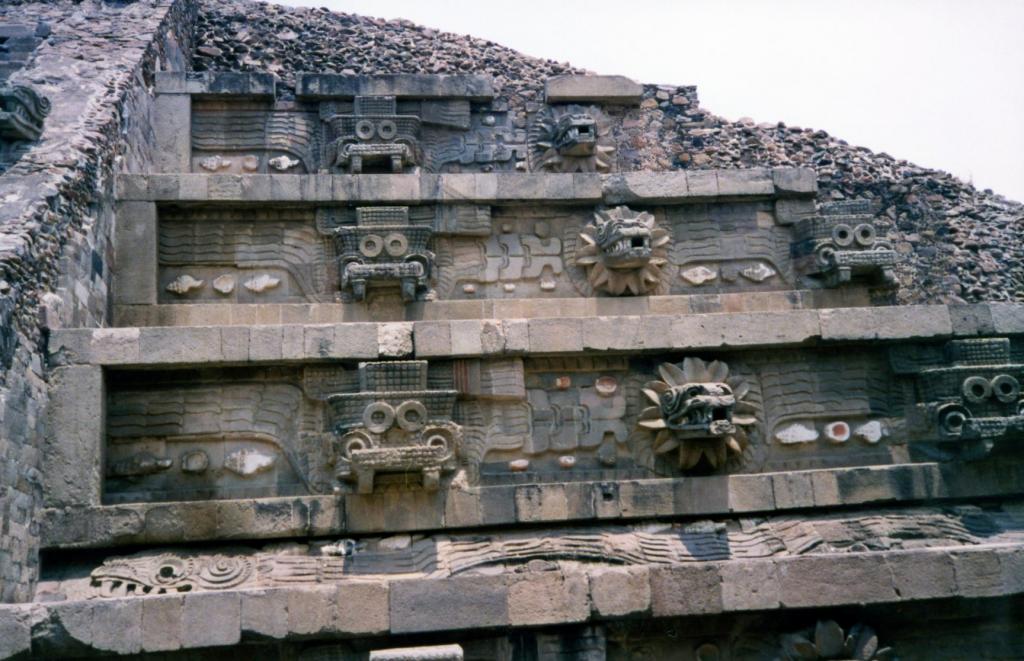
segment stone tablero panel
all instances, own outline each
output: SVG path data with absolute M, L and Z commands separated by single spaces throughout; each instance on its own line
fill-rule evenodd
M 610 480 L 893 464 L 936 451 L 957 449 L 956 457 L 971 458 L 979 441 L 989 450 L 999 441 L 1011 451 L 1022 435 L 1018 363 L 970 368 L 985 373 L 993 401 L 979 404 L 972 389 L 923 401 L 906 380 L 924 378 L 894 357 L 895 374 L 884 348 L 839 353 L 813 349 L 720 353 L 672 352 L 641 356 L 605 354 L 420 361 L 343 362 L 301 367 L 233 368 L 137 373 L 114 370 L 108 378 L 105 500 L 109 502 L 197 499 L 446 488 L 452 483 L 474 485 Z M 963 371 L 960 354 L 955 351 L 926 374 L 933 381 Z M 1010 360 L 1021 348 L 1008 340 L 956 340 L 951 346 L 998 345 Z M 891 349 L 921 357 L 916 367 L 944 354 L 930 346 Z M 949 437 L 950 410 L 968 411 L 957 438 Z M 980 407 L 990 405 L 1007 409 L 998 416 Z
M 886 283 L 895 254 L 877 235 L 869 216 L 857 216 L 859 224 L 832 223 L 831 208 L 796 225 L 781 224 L 771 201 L 755 201 L 656 206 L 525 206 L 449 205 L 274 208 L 161 207 L 158 220 L 159 302 L 359 302 L 381 293 L 398 295 L 404 301 L 722 294 Z M 826 226 L 832 234 L 804 238 L 806 224 L 815 232 Z

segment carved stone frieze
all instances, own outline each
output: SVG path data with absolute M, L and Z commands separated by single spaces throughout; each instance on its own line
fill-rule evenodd
M 819 216 L 799 221 L 794 228 L 793 255 L 797 268 L 806 274 L 823 280 L 827 286 L 834 287 L 848 283 L 855 277 L 871 282 L 891 286 L 895 284 L 894 268 L 898 260 L 890 242 L 878 236 L 878 227 L 874 224 L 869 201 L 855 200 L 844 202 L 835 202 L 822 205 Z
M 336 476 L 339 480 L 355 482 L 359 493 L 373 492 L 375 476 L 379 473 L 419 474 L 425 490 L 437 490 L 442 474 L 456 470 L 462 435 L 462 428 L 451 419 L 457 390 L 428 389 L 426 361 L 365 362 L 359 365 L 359 392 L 327 395 L 331 426 L 337 437 L 332 443 L 332 455 Z
M 798 632 L 781 636 L 780 643 L 782 657 L 788 661 L 818 660 L 869 661 L 887 661 L 896 659 L 895 651 L 888 647 L 881 647 L 875 631 L 869 626 L 859 623 L 853 625 L 847 633 L 835 620 L 819 620 L 814 627 Z
M 0 137 L 5 143 L 23 141 L 33 141 L 39 138 L 43 128 L 44 121 L 50 110 L 50 102 L 31 88 L 23 85 L 1 85 L 0 90 Z
M 652 405 L 640 413 L 634 440 L 642 452 L 652 452 L 654 456 L 675 456 L 679 470 L 694 469 L 703 459 L 711 469 L 723 468 L 730 457 L 741 457 L 748 443 L 748 430 L 758 422 L 757 409 L 746 399 L 751 387 L 737 376 L 730 376 L 728 365 L 720 361 L 707 362 L 690 356 L 680 364 L 662 363 L 657 371 L 661 379 L 648 382 L 642 392 Z
M 422 162 L 420 144 L 420 118 L 413 114 L 398 114 L 396 96 L 356 96 L 352 103 L 350 112 L 345 109 L 348 104 L 341 102 L 323 102 L 320 107 L 320 118 L 330 127 L 329 137 L 325 142 L 324 163 L 327 168 L 358 174 L 364 172 L 364 167 L 399 173 Z
M 586 268 L 590 285 L 597 291 L 602 291 L 614 295 L 626 294 L 639 295 L 648 293 L 660 284 L 662 277 L 661 269 L 667 260 L 667 251 L 671 238 L 666 230 L 656 226 L 654 216 L 647 212 L 636 212 L 623 205 L 609 210 L 597 210 L 594 221 L 585 227 L 580 235 L 582 246 L 576 253 L 576 263 Z
M 434 266 L 434 253 L 427 248 L 433 231 L 431 226 L 418 226 L 410 224 L 408 207 L 368 207 L 356 209 L 356 225 L 337 228 L 337 248 L 341 289 L 357 301 L 365 300 L 369 286 L 397 286 L 404 302 L 411 302 L 424 295 L 428 290 Z
M 890 359 L 894 372 L 910 377 L 907 415 L 909 432 L 913 439 L 937 442 L 939 448 L 964 458 L 976 458 L 987 454 L 998 441 L 1024 441 L 1024 396 L 1020 387 L 1024 380 L 1024 360 L 1009 338 L 954 339 L 941 347 L 934 345 L 912 345 L 890 349 Z
M 615 144 L 609 134 L 609 119 L 595 106 L 568 105 L 564 106 L 547 106 L 538 113 L 530 129 L 530 167 L 531 171 L 572 173 L 577 172 L 610 172 L 614 165 Z

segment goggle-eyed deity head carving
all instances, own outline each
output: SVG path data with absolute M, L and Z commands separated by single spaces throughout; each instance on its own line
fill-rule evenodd
M 596 290 L 614 295 L 627 294 L 639 295 L 648 293 L 657 287 L 662 279 L 662 267 L 667 261 L 667 254 L 670 237 L 667 230 L 657 227 L 654 216 L 647 212 L 636 212 L 623 205 L 609 210 L 599 210 L 595 213 L 594 222 L 586 226 L 580 235 L 582 244 L 575 262 L 586 269 L 590 285 Z

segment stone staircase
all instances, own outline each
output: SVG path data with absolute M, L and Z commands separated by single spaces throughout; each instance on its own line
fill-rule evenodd
M 915 617 L 956 596 L 951 619 L 1015 600 L 1024 589 L 1020 441 L 1024 439 L 1024 307 L 1012 304 L 875 306 L 899 257 L 862 200 L 817 205 L 815 173 L 801 169 L 617 172 L 618 129 L 645 90 L 616 76 L 551 79 L 544 102 L 523 117 L 497 100 L 486 76 L 300 76 L 292 99 L 279 94 L 269 74 L 163 74 L 156 78 L 156 172 L 118 176 L 113 327 L 56 330 L 50 339 L 53 412 L 45 459 L 44 566 L 36 604 L 9 607 L 8 620 L 31 631 L 35 648 L 62 654 L 196 650 L 215 659 L 228 645 L 283 658 L 419 658 L 600 659 L 683 650 L 692 658 L 774 658 L 808 625 L 856 645 L 850 606 L 906 658 L 914 658 Z M 944 639 L 973 644 L 953 625 Z M 411 649 L 382 654 L 397 640 Z

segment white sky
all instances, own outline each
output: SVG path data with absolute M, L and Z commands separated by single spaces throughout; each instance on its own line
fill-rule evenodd
M 745 117 L 825 130 L 834 136 L 926 166 L 944 170 L 1019 201 L 1024 196 L 1024 0 L 515 0 L 499 2 L 461 0 L 280 0 L 281 5 L 326 6 L 333 10 L 389 18 L 403 18 L 442 30 L 484 38 L 534 56 L 566 61 L 597 73 L 626 75 L 643 83 L 696 84 L 703 108 L 730 119 Z

